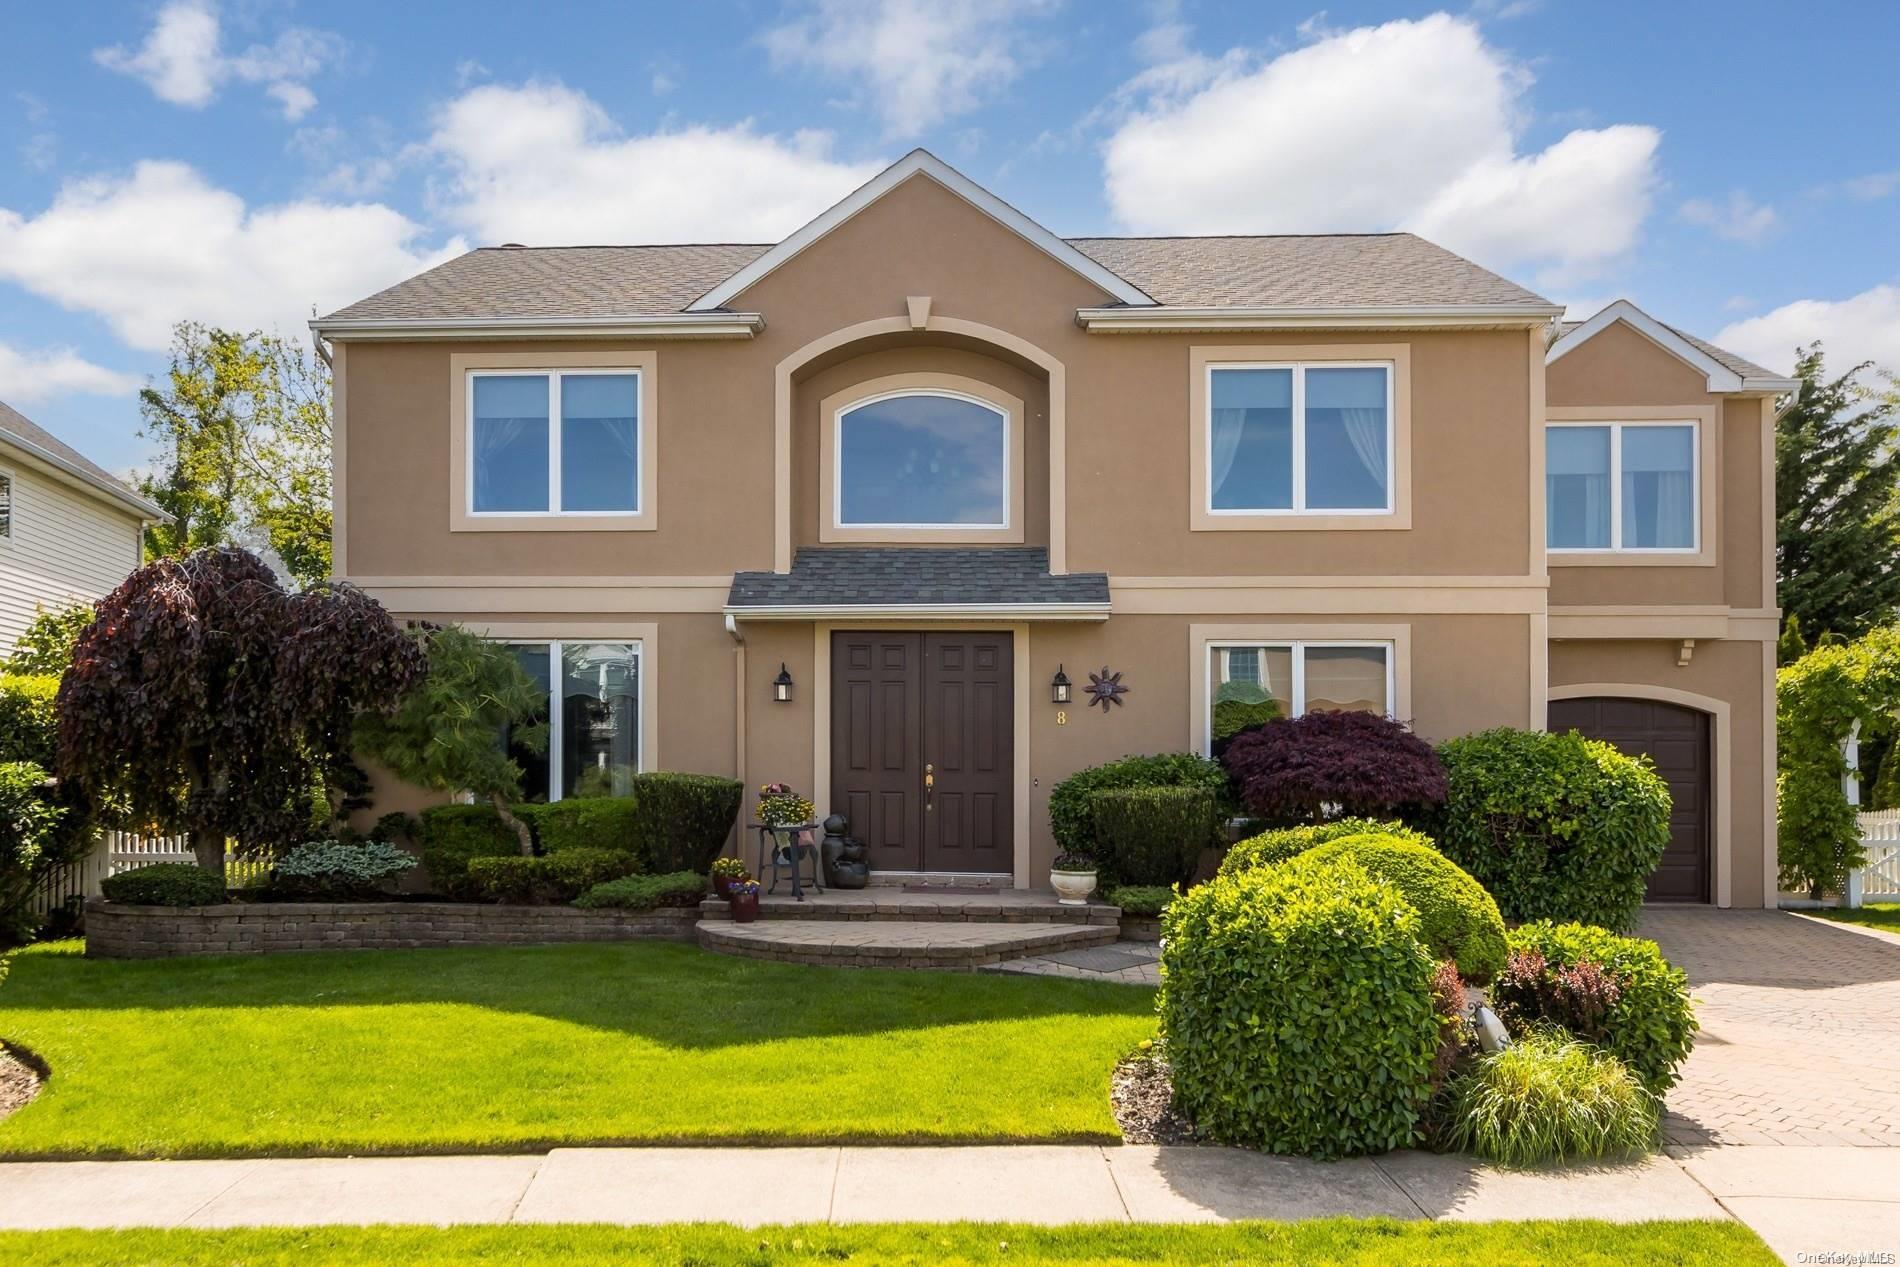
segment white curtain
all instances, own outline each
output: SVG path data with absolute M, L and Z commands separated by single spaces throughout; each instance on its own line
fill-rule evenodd
M 1212 411 L 1213 423 L 1211 441 L 1212 464 L 1210 497 L 1223 486 L 1232 469 L 1245 426 L 1248 410 L 1244 408 L 1216 409 Z
M 1385 489 L 1387 465 L 1384 452 L 1386 429 L 1386 414 L 1383 408 L 1340 408 L 1338 412 L 1353 451 L 1366 473 L 1381 489 Z
M 491 463 L 506 456 L 508 452 L 519 439 L 530 422 L 541 423 L 540 419 L 482 417 L 477 419 L 475 429 L 475 501 L 478 509 L 486 503 L 491 475 Z

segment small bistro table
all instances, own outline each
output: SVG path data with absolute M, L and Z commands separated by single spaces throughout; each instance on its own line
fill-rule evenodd
M 780 825 L 753 822 L 748 827 L 757 831 L 759 839 L 759 872 L 762 877 L 769 864 L 772 872 L 772 881 L 768 893 L 775 892 L 782 868 L 789 865 L 794 899 L 803 901 L 804 892 L 801 881 L 801 858 L 811 857 L 813 870 L 812 883 L 820 895 L 824 893 L 818 846 L 805 838 L 817 832 L 821 826 L 813 821 L 802 824 Z

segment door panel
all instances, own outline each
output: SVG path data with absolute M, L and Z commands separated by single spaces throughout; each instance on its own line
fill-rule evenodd
M 1707 902 L 1711 900 L 1712 768 L 1708 714 L 1666 702 L 1616 697 L 1595 697 L 1550 702 L 1549 729 L 1562 732 L 1573 728 L 1590 737 L 1606 740 L 1625 753 L 1649 755 L 1668 787 L 1672 800 L 1670 838 L 1658 867 L 1649 878 L 1646 900 L 1657 902 Z
M 935 783 L 928 795 L 924 832 L 926 867 L 934 871 L 1007 873 L 1013 869 L 1013 643 L 1010 633 L 927 633 L 924 635 L 925 708 L 922 755 Z
M 914 633 L 835 633 L 832 646 L 832 801 L 849 818 L 851 832 L 865 843 L 873 869 L 916 870 L 923 868 L 922 765 L 917 734 L 921 719 L 921 635 Z

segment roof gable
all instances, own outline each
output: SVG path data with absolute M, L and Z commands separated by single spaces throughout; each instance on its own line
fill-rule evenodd
M 912 178 L 927 177 L 959 197 L 1124 305 L 1154 307 L 1156 302 L 1142 290 L 922 149 L 916 149 L 688 305 L 687 312 L 710 312 L 720 310 L 753 285 L 863 210 Z
M 1795 390 L 1797 383 L 1691 337 L 1651 317 L 1628 300 L 1616 300 L 1589 319 L 1565 331 L 1547 350 L 1546 365 L 1553 363 L 1619 322 L 1705 376 L 1709 394 L 1761 391 L 1783 392 Z
M 52 469 L 61 475 L 144 519 L 170 521 L 171 516 L 64 442 L 6 404 L 0 401 L 0 450 L 10 450 Z

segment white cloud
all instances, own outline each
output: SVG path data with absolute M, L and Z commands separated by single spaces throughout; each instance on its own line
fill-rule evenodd
M 299 337 L 313 307 L 324 312 L 383 288 L 464 248 L 459 240 L 433 253 L 421 244 L 422 227 L 387 206 L 373 203 L 338 204 L 309 200 L 251 208 L 238 195 L 210 184 L 194 169 L 180 162 L 145 161 L 128 175 L 71 181 L 62 187 L 49 207 L 34 217 L 0 207 L 0 276 L 68 309 L 99 315 L 125 343 L 141 349 L 163 350 L 175 321 L 193 319 L 241 329 L 257 327 Z
M 801 132 L 785 137 L 756 133 L 746 123 L 728 128 L 699 126 L 632 136 L 622 135 L 605 112 L 584 94 L 555 83 L 532 83 L 518 87 L 481 86 L 452 101 L 439 113 L 430 146 L 450 167 L 449 182 L 436 193 L 446 217 L 486 242 L 520 241 L 531 245 L 701 241 L 776 241 L 868 179 L 881 165 L 834 160 L 828 133 Z
M 1024 68 L 1023 20 L 1052 11 L 1056 0 L 873 0 L 812 0 L 802 16 L 766 32 L 763 42 L 777 64 L 810 67 L 831 75 L 867 82 L 866 92 L 892 137 L 912 137 L 944 119 L 973 110 L 1016 79 Z
M 1143 74 L 1176 90 L 1151 92 L 1123 120 L 1104 145 L 1106 192 L 1116 217 L 1132 231 L 1182 233 L 1413 230 L 1496 267 L 1535 266 L 1552 282 L 1590 276 L 1632 246 L 1651 204 L 1659 132 L 1643 125 L 1578 130 L 1535 154 L 1517 152 L 1529 74 L 1487 43 L 1473 22 L 1442 14 L 1332 34 L 1269 60 L 1229 55 L 1216 63 L 1186 55 Z M 1204 72 L 1206 83 L 1184 82 L 1179 69 Z
M 68 394 L 127 395 L 138 389 L 141 381 L 137 376 L 112 370 L 84 359 L 74 349 L 67 347 L 27 351 L 0 342 L 0 400 L 16 405 Z
M 1900 189 L 1900 169 L 1867 175 L 1845 181 L 1843 187 L 1850 196 L 1858 200 L 1871 201 L 1882 199 Z
M 1820 339 L 1830 365 L 1837 373 L 1856 363 L 1870 360 L 1888 370 L 1900 372 L 1900 285 L 1881 284 L 1842 300 L 1801 299 L 1764 314 L 1728 325 L 1715 335 L 1713 342 L 1779 372 L 1792 372 L 1796 349 Z
M 170 0 L 159 12 L 151 30 L 135 52 L 120 45 L 95 50 L 94 59 L 103 67 L 142 79 L 159 99 L 196 110 L 211 104 L 223 84 L 231 80 L 264 85 L 266 94 L 276 101 L 288 121 L 298 121 L 316 105 L 316 98 L 306 82 L 341 57 L 342 41 L 333 34 L 299 27 L 286 28 L 270 45 L 254 44 L 233 57 L 223 53 L 220 18 L 213 0 Z
M 1744 192 L 1736 189 L 1724 202 L 1701 199 L 1690 200 L 1681 206 L 1678 213 L 1684 221 L 1707 228 L 1718 237 L 1735 242 L 1757 244 L 1767 239 L 1779 226 L 1779 217 L 1773 207 L 1757 203 Z

